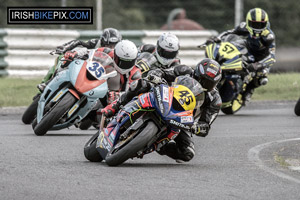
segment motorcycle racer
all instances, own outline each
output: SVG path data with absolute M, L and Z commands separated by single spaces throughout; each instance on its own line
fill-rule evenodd
M 116 64 L 115 67 L 106 68 L 106 72 L 108 73 L 115 70 L 117 71 L 117 75 L 107 80 L 109 91 L 106 99 L 100 99 L 102 105 L 105 106 L 111 103 L 115 100 L 119 98 L 120 94 L 128 89 L 130 84 L 134 81 L 140 79 L 142 74 L 139 68 L 135 67 L 138 51 L 136 45 L 132 42 L 128 40 L 122 40 L 116 44 L 115 49 L 103 48 L 98 48 L 97 51 L 104 51 L 105 53 L 109 52 Z M 72 50 L 74 51 L 69 51 L 65 53 L 64 60 L 66 60 L 64 66 L 65 67 L 78 55 L 78 51 Z M 97 107 L 95 110 L 89 113 L 87 117 L 91 120 L 97 122 L 99 121 L 99 115 L 97 118 Z
M 221 78 L 221 68 L 219 64 L 215 61 L 211 59 L 207 58 L 198 63 L 195 70 L 190 74 L 188 74 L 192 71 L 186 70 L 186 77 L 189 77 L 190 75 L 201 84 L 204 89 L 206 89 L 204 103 L 197 106 L 200 107 L 200 116 L 197 122 L 193 125 L 192 129 L 192 133 L 198 136 L 205 137 L 208 135 L 211 125 L 217 117 L 222 102 L 219 93 L 215 87 Z M 191 138 L 191 134 L 182 130 L 176 138 L 174 142 L 170 142 L 164 146 L 158 153 L 169 156 L 174 159 L 178 162 L 186 162 L 190 160 L 194 157 L 195 153 L 194 148 L 194 144 Z M 107 117 L 111 117 L 118 111 L 120 107 L 128 103 L 133 97 L 145 92 L 147 92 L 152 89 L 152 84 L 148 82 L 141 78 L 140 80 L 133 82 L 130 86 L 129 90 L 121 96 L 119 100 L 114 102 L 100 111 Z M 155 82 L 159 83 L 161 78 L 158 70 L 154 70 L 149 72 L 148 79 Z M 176 82 L 173 84 L 178 84 L 178 78 L 176 81 L 176 75 L 178 71 L 184 67 L 181 65 L 174 68 L 175 74 L 173 78 Z M 180 131 L 172 129 L 173 132 Z M 189 67 L 183 66 L 187 69 Z M 179 75 L 185 75 L 183 73 Z
M 246 41 L 246 45 L 248 50 L 248 57 L 247 62 L 251 64 L 248 65 L 248 70 L 252 72 L 256 72 L 256 76 L 254 78 L 247 86 L 246 90 L 243 95 L 244 100 L 249 101 L 253 93 L 254 89 L 262 85 L 266 85 L 268 82 L 267 76 L 269 72 L 271 67 L 275 62 L 275 35 L 271 29 L 268 14 L 263 9 L 259 8 L 252 8 L 247 14 L 246 18 L 246 22 L 241 22 L 239 26 L 234 29 L 226 31 L 222 33 L 217 37 L 211 38 L 215 42 L 220 42 L 226 35 L 230 34 L 234 34 L 239 35 L 245 37 Z
M 85 47 L 88 49 L 92 49 L 103 48 L 103 52 L 104 52 L 113 57 L 113 53 L 111 53 L 110 49 L 113 49 L 118 42 L 122 40 L 122 36 L 118 30 L 113 28 L 108 28 L 104 29 L 102 34 L 99 39 L 92 39 L 86 42 L 79 40 L 73 40 L 62 45 L 57 47 L 56 51 L 62 53 L 72 50 L 77 47 Z M 55 60 L 55 64 L 49 69 L 47 74 L 46 75 L 43 79 L 41 83 L 37 85 L 38 89 L 42 92 L 46 86 L 47 81 L 48 82 L 55 72 L 57 66 L 58 60 L 62 58 L 62 56 L 60 56 Z
M 139 57 L 139 61 L 136 66 L 141 69 L 142 74 L 143 72 L 143 77 L 147 76 L 147 73 L 151 70 L 160 69 L 166 74 L 172 74 L 174 70 L 174 66 L 176 66 L 180 64 L 180 60 L 177 56 L 180 48 L 179 41 L 176 35 L 175 35 L 171 33 L 163 33 L 163 34 L 159 36 L 158 40 L 156 45 L 148 44 L 142 45 L 139 49 L 140 54 Z

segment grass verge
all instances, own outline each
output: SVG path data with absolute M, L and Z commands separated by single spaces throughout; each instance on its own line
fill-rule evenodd
M 36 86 L 38 84 L 41 82 L 42 78 L 28 79 L 14 78 L 10 78 L 6 77 L 4 78 L 0 78 L 0 107 L 21 106 L 27 106 L 31 104 L 32 100 L 33 97 L 37 94 L 38 90 Z
M 259 87 L 255 91 L 252 99 L 255 100 L 298 100 L 300 96 L 300 73 L 283 73 L 281 74 L 271 74 L 267 77 L 269 77 L 269 81 L 267 85 Z
M 297 100 L 300 96 L 300 73 L 284 73 L 280 74 L 269 74 L 269 83 L 265 86 L 260 87 L 255 90 L 252 100 L 271 100 L 275 101 L 282 100 Z M 0 78 L 0 107 L 17 106 L 28 106 L 32 101 L 33 96 L 35 96 L 38 91 L 36 85 L 42 80 L 41 76 L 40 78 L 31 79 L 11 78 L 6 77 L 4 78 Z

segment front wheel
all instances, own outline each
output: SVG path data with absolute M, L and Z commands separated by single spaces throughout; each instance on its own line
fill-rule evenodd
M 47 131 L 55 125 L 66 113 L 74 104 L 76 101 L 77 100 L 71 93 L 67 92 L 63 98 L 57 103 L 46 113 L 38 124 L 35 125 L 37 126 L 33 126 L 35 134 L 39 136 L 44 135 L 45 135 Z
M 295 106 L 294 111 L 297 116 L 300 116 L 300 98 L 299 98 Z
M 153 138 L 157 132 L 158 130 L 157 126 L 151 121 L 149 121 L 145 128 L 142 129 L 140 133 L 138 133 L 136 137 L 133 138 L 124 145 L 121 144 L 125 141 L 119 141 L 111 150 L 107 155 L 105 159 L 107 165 L 112 166 L 116 166 L 121 164 L 126 161 L 126 160 L 135 156 L 138 151 L 143 150 L 146 146 Z
M 40 95 L 42 94 L 37 94 L 33 99 L 33 101 L 25 111 L 22 116 L 22 120 L 24 124 L 28 124 L 33 123 L 31 122 L 35 119 L 37 112 L 38 102 L 40 98 Z
M 97 139 L 99 135 L 99 131 L 91 137 L 89 141 L 85 144 L 84 149 L 84 154 L 86 159 L 92 162 L 101 162 L 103 159 L 99 153 L 96 148 L 97 140 Z

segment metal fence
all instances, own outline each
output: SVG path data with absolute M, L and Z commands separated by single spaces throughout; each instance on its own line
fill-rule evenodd
M 57 46 L 74 39 L 89 40 L 87 39 L 98 38 L 102 31 L 86 31 L 47 29 L 0 29 L 0 34 L 3 33 L 0 37 L 0 42 L 2 39 L 4 48 L 2 55 L 0 50 L 0 56 L 3 55 L 0 61 L 5 64 L 0 69 L 0 74 L 4 75 L 21 76 L 41 76 L 46 74 L 49 67 L 51 67 L 54 63 L 55 57 L 50 55 L 49 52 L 57 47 Z M 215 31 L 202 30 L 204 31 L 190 31 L 186 32 L 182 31 L 171 31 L 176 34 L 181 42 L 181 50 L 178 56 L 181 58 L 181 62 L 190 66 L 195 66 L 200 60 L 204 58 L 204 52 L 197 49 L 195 44 L 201 44 L 212 35 L 216 35 Z M 151 43 L 155 43 L 157 39 L 164 31 L 141 31 L 120 31 L 124 38 L 129 39 L 135 42 L 136 45 Z

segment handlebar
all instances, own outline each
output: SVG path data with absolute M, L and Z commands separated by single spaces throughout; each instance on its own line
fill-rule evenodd
M 197 48 L 200 48 L 201 50 L 205 50 L 205 49 L 207 45 L 208 44 L 204 43 L 202 44 L 197 46 Z

